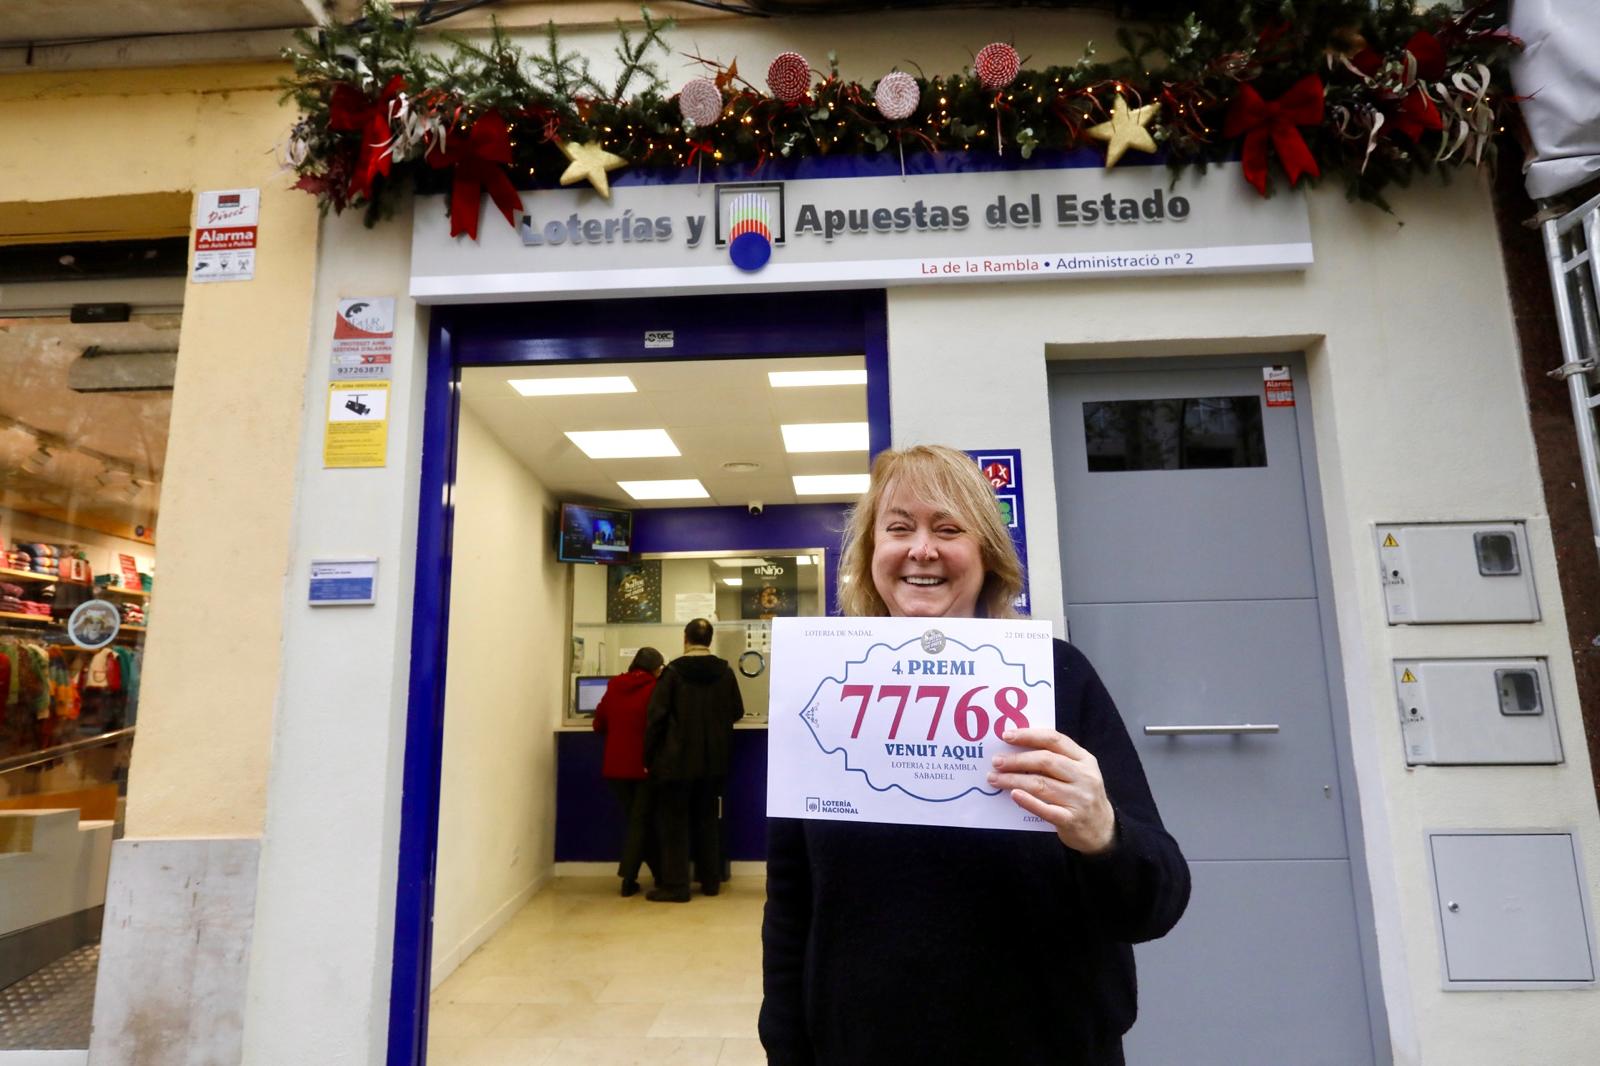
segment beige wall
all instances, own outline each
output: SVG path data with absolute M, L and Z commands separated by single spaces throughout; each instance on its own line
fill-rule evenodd
M 290 190 L 272 151 L 290 122 L 275 83 L 287 68 L 265 64 L 224 68 L 18 76 L 0 79 L 0 224 L 4 241 L 183 233 L 175 207 L 205 188 L 261 187 L 262 198 L 257 274 L 253 282 L 187 287 L 169 446 L 160 506 L 161 607 L 147 644 L 138 741 L 131 771 L 127 824 L 129 836 L 255 835 L 263 828 L 274 704 L 279 679 L 283 592 L 295 482 L 318 215 L 310 196 Z
M 497 928 L 553 873 L 555 810 L 555 734 L 565 690 L 567 574 L 554 555 L 558 506 L 539 481 L 494 438 L 476 416 L 463 406 L 458 448 L 447 683 L 434 926 L 433 980 L 438 983 Z

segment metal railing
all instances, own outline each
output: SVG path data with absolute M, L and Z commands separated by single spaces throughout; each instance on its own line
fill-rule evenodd
M 72 753 L 117 743 L 126 738 L 131 738 L 135 732 L 136 727 L 131 726 L 34 752 L 20 754 L 0 760 L 0 774 L 54 761 Z
M 1549 375 L 1567 380 L 1596 547 L 1600 553 L 1600 435 L 1596 423 L 1596 407 L 1600 405 L 1600 304 L 1596 304 L 1600 281 L 1600 195 L 1573 210 L 1541 223 L 1564 357 L 1563 365 Z

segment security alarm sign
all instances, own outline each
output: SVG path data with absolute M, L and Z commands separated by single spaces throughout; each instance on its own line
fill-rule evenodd
M 1265 402 L 1268 407 L 1295 407 L 1294 388 L 1290 370 L 1288 366 L 1268 366 L 1263 368 Z
M 391 376 L 394 341 L 395 297 L 350 297 L 339 301 L 332 342 L 330 376 L 337 380 L 388 380 Z
M 390 384 L 383 382 L 330 382 L 324 445 L 324 468 L 368 468 L 385 466 L 387 445 L 387 414 Z
M 195 225 L 195 242 L 191 281 L 198 283 L 253 280 L 260 201 L 259 189 L 237 189 L 200 192 Z

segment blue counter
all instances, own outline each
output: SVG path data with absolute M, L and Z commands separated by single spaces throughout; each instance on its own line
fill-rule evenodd
M 623 817 L 601 774 L 604 737 L 591 731 L 565 730 L 557 731 L 557 774 L 555 862 L 614 862 L 620 857 Z M 767 760 L 767 732 L 764 728 L 736 729 L 732 735 L 730 770 L 723 803 L 730 861 L 764 861 Z

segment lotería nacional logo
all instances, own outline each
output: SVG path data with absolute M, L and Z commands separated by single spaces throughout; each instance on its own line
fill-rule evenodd
M 922 649 L 929 654 L 938 654 L 946 647 L 946 637 L 942 632 L 936 629 L 930 629 L 922 635 L 920 642 Z
M 780 181 L 763 183 L 730 183 L 717 185 L 715 234 L 718 247 L 726 247 L 731 261 L 738 268 L 747 272 L 759 271 L 769 260 L 775 246 L 785 243 L 783 185 Z

